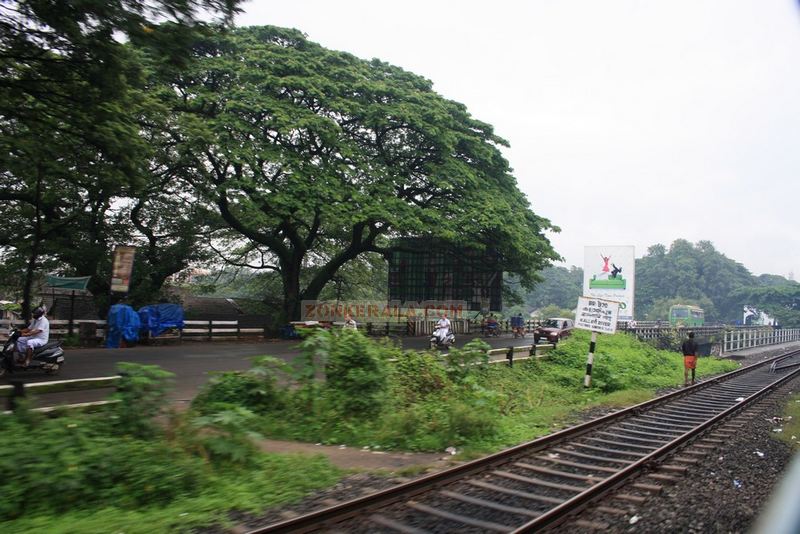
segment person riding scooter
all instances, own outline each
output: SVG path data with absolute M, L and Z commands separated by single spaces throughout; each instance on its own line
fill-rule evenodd
M 493 313 L 486 320 L 486 332 L 488 336 L 499 336 L 499 324 Z
M 24 362 L 20 361 L 25 367 L 29 366 L 35 349 L 48 343 L 49 339 L 49 322 L 46 316 L 46 307 L 40 306 L 32 311 L 33 319 L 27 328 L 22 329 L 21 334 L 17 341 L 17 351 L 21 361 L 24 357 Z
M 431 347 L 438 346 L 446 348 L 450 346 L 454 341 L 454 336 L 451 331 L 451 324 L 446 314 L 444 314 L 437 322 L 431 341 Z

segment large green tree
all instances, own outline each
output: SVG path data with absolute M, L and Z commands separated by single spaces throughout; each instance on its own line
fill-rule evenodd
M 175 163 L 183 179 L 219 217 L 213 236 L 221 240 L 233 233 L 262 265 L 281 277 L 285 316 L 298 317 L 300 300 L 316 298 L 343 266 L 366 253 L 385 254 L 391 238 L 410 236 L 430 237 L 494 251 L 507 271 L 516 273 L 527 286 L 537 279 L 536 272 L 558 257 L 543 232 L 557 229 L 530 209 L 498 147 L 505 144 L 488 125 L 472 118 L 464 106 L 437 95 L 428 80 L 378 60 L 366 61 L 345 53 L 325 49 L 294 30 L 271 27 L 243 28 L 197 42 L 194 61 L 187 72 L 177 73 L 162 82 L 162 97 L 173 109 Z
M 0 139 L 0 199 L 7 204 L 2 208 L 7 218 L 0 240 L 8 266 L 25 266 L 22 279 L 23 313 L 28 314 L 34 275 L 55 258 L 63 259 L 62 270 L 74 274 L 94 276 L 93 285 L 97 287 L 98 267 L 110 252 L 106 218 L 115 197 L 134 194 L 147 175 L 149 146 L 141 136 L 141 93 L 137 90 L 142 78 L 138 63 L 119 36 L 147 47 L 166 64 L 179 65 L 188 59 L 185 46 L 204 25 L 199 20 L 200 11 L 217 12 L 229 20 L 239 0 L 87 0 L 79 2 L 60 0 L 5 0 L 0 3 Z

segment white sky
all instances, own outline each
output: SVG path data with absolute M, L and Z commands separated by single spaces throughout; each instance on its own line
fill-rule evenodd
M 800 12 L 792 0 L 675 0 L 656 2 L 641 0 L 418 1 L 294 0 L 287 2 L 256 0 L 246 3 L 236 23 L 241 26 L 269 24 L 297 28 L 322 45 L 367 59 L 376 57 L 432 80 L 437 93 L 465 104 L 475 118 L 488 123 L 512 145 L 504 152 L 535 213 L 548 218 L 563 231 L 549 237 L 567 264 L 582 266 L 584 245 L 635 245 L 638 258 L 654 243 L 668 245 L 677 238 L 712 241 L 717 249 L 757 274 L 800 274 L 800 236 L 796 222 L 800 209 L 800 96 Z

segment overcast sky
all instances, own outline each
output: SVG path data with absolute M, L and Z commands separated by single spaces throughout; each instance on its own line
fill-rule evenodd
M 297 28 L 325 47 L 346 51 L 366 59 L 376 57 L 433 80 L 436 92 L 466 105 L 474 117 L 490 124 L 512 146 L 503 150 L 534 211 L 562 229 L 549 237 L 568 265 L 582 266 L 584 245 L 635 245 L 638 258 L 654 243 L 669 244 L 677 238 L 712 241 L 717 249 L 757 274 L 800 275 L 800 180 L 800 14 L 796 3 L 789 0 L 675 0 L 656 2 L 641 0 L 418 1 L 294 0 L 288 2 L 249 1 L 236 21 L 240 26 L 269 24 Z

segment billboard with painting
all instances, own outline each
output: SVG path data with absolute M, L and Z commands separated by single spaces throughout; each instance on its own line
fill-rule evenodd
M 616 246 L 585 246 L 583 296 L 619 302 L 618 320 L 623 321 L 632 321 L 634 316 L 635 266 L 634 246 Z

